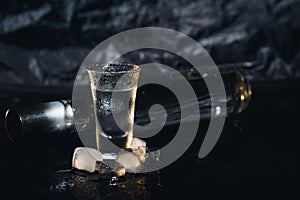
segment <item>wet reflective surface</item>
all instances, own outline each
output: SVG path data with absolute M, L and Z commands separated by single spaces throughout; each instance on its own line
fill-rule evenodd
M 299 88 L 296 81 L 289 84 L 281 84 L 266 88 L 260 89 L 254 86 L 252 99 L 246 112 L 236 116 L 232 116 L 227 119 L 224 130 L 219 141 L 211 153 L 204 159 L 198 159 L 197 155 L 208 123 L 207 121 L 201 121 L 199 133 L 192 146 L 182 158 L 166 168 L 156 173 L 144 175 L 128 175 L 121 179 L 101 178 L 97 175 L 91 175 L 80 172 L 74 172 L 58 173 L 58 171 L 70 169 L 72 153 L 75 148 L 81 144 L 78 138 L 74 135 L 48 138 L 44 136 L 34 139 L 29 139 L 22 144 L 14 146 L 1 146 L 0 175 L 0 199 L 17 199 L 21 197 L 25 199 L 177 199 L 197 197 L 197 199 L 215 199 L 236 197 L 241 198 L 252 198 L 261 197 L 272 198 L 277 197 L 292 198 L 299 197 L 297 181 L 299 177 L 297 165 L 300 151 L 298 144 L 300 140 L 299 132 L 300 128 L 299 119 L 300 108 L 299 103 Z M 152 138 L 148 144 L 160 142 L 162 138 Z M 177 128 L 171 126 L 165 129 L 165 133 L 170 133 Z

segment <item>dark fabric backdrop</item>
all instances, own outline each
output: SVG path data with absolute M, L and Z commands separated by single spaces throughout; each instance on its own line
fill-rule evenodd
M 256 0 L 202 0 L 198 1 L 164 0 L 144 0 L 140 1 L 130 0 L 125 1 L 115 0 L 51 0 L 47 1 L 37 0 L 29 0 L 23 1 L 9 0 L 0 2 L 0 85 L 40 85 L 61 86 L 71 84 L 79 66 L 84 58 L 91 49 L 105 39 L 119 32 L 133 28 L 147 26 L 164 27 L 173 29 L 186 34 L 200 42 L 218 64 L 250 61 L 257 62 L 259 66 L 252 70 L 254 80 L 260 81 L 296 78 L 300 76 L 300 42 L 299 38 L 300 30 L 300 19 L 299 15 L 300 1 L 296 0 L 266 0 L 262 1 Z

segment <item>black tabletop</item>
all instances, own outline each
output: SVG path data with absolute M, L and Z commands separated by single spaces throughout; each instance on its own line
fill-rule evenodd
M 117 180 L 93 174 L 88 174 L 77 171 L 63 171 L 71 168 L 71 159 L 73 151 L 76 147 L 82 145 L 77 135 L 73 134 L 39 138 L 39 142 L 27 141 L 20 144 L 8 145 L 3 144 L 1 148 L 0 173 L 0 199 L 16 199 L 20 197 L 27 199 L 178 199 L 185 198 L 210 199 L 233 198 L 272 198 L 276 197 L 289 198 L 300 197 L 297 182 L 300 178 L 297 166 L 300 149 L 298 143 L 300 139 L 299 132 L 300 128 L 299 81 L 285 81 L 274 84 L 258 84 L 253 86 L 253 97 L 247 109 L 242 114 L 228 117 L 220 139 L 215 147 L 206 158 L 201 159 L 197 157 L 199 142 L 197 138 L 187 153 L 174 163 L 160 171 L 148 174 L 137 175 L 129 174 Z M 0 134 L 4 134 L 2 128 Z

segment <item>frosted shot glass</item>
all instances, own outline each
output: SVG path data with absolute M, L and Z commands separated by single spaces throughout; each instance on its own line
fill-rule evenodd
M 127 148 L 129 147 L 133 137 L 134 113 L 137 86 L 140 72 L 140 68 L 136 65 L 132 64 L 107 64 L 103 65 L 96 65 L 88 67 L 87 71 L 90 82 L 90 86 L 92 95 L 92 100 L 95 114 L 96 134 L 96 142 L 98 150 L 101 150 L 101 138 L 103 137 L 109 140 L 120 148 Z

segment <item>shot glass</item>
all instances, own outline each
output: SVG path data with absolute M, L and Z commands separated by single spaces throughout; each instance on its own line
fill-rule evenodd
M 140 69 L 137 65 L 129 64 L 107 64 L 105 65 L 96 65 L 88 67 L 87 71 L 90 82 L 90 86 L 92 95 L 92 100 L 95 114 L 96 130 L 96 142 L 98 150 L 101 150 L 101 138 L 109 139 L 114 144 L 121 148 L 129 148 L 133 135 L 134 115 L 135 103 L 137 86 L 139 77 Z

